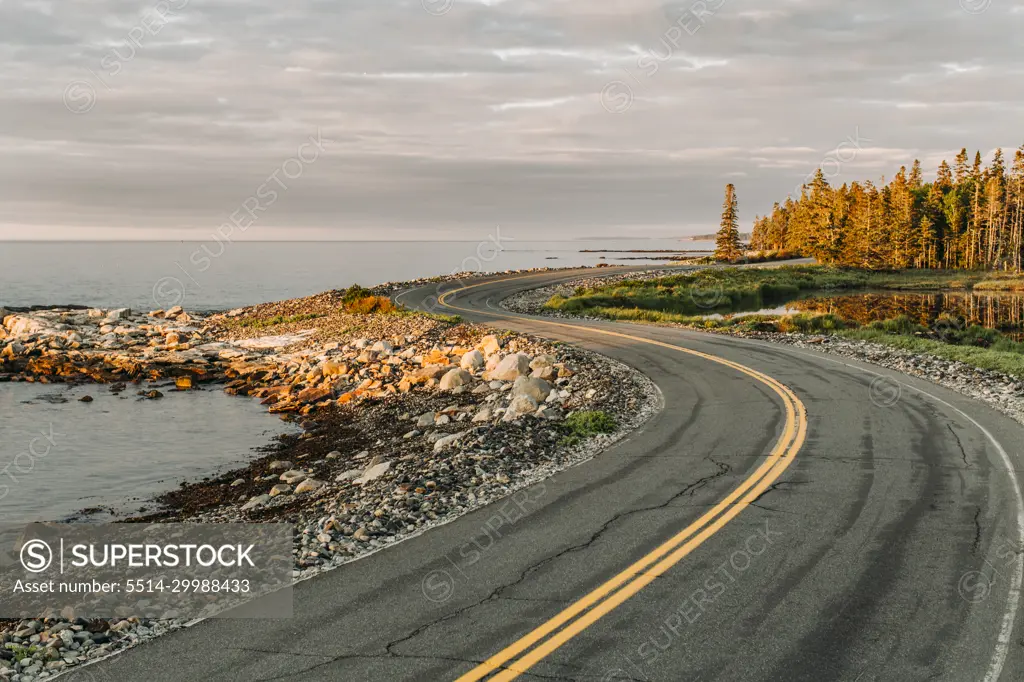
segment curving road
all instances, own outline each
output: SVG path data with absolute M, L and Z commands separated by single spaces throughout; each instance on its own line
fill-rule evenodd
M 503 679 L 614 680 L 988 680 L 1024 680 L 1024 635 L 1018 603 L 1024 554 L 1019 468 L 1022 427 L 985 406 L 928 383 L 869 366 L 782 346 L 661 327 L 583 321 L 557 322 L 515 315 L 496 309 L 495 302 L 517 291 L 607 270 L 475 279 L 467 289 L 440 296 L 436 285 L 402 293 L 403 303 L 423 308 L 453 307 L 465 318 L 580 344 L 637 367 L 653 378 L 663 393 L 664 408 L 635 434 L 584 465 L 569 469 L 514 497 L 296 587 L 294 619 L 261 621 L 210 620 L 71 675 L 68 679 L 158 680 L 448 680 Z

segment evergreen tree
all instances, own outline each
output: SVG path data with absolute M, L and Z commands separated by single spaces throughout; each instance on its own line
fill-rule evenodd
M 717 234 L 716 240 L 715 259 L 721 261 L 730 261 L 738 259 L 741 255 L 739 235 L 738 206 L 734 185 L 730 183 L 726 185 L 722 216 L 720 229 Z
M 972 164 L 966 148 L 957 153 L 953 166 L 943 160 L 933 182 L 925 182 L 919 161 L 914 161 L 909 171 L 903 166 L 890 182 L 854 184 L 831 188 L 820 168 L 809 183 L 803 185 L 797 198 L 790 197 L 781 205 L 776 203 L 770 215 L 757 218 L 753 232 L 759 249 L 781 249 L 814 257 L 820 262 L 871 268 L 996 268 L 1020 270 L 1024 267 L 1024 146 L 1017 150 L 1008 169 L 1002 150 L 995 150 L 990 165 L 984 168 L 981 153 L 976 153 Z M 729 189 L 717 253 L 731 251 L 727 216 L 732 216 Z

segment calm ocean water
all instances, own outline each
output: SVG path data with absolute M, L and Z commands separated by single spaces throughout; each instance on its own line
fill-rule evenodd
M 676 249 L 681 251 L 714 248 L 712 243 L 657 239 L 551 241 L 520 241 L 494 230 L 488 239 L 476 242 L 247 242 L 240 243 L 196 242 L 118 242 L 42 243 L 0 242 L 0 306 L 75 304 L 102 307 L 130 307 L 142 310 L 180 305 L 194 310 L 218 310 L 307 295 L 358 283 L 363 285 L 441 275 L 457 271 L 486 272 L 535 267 L 562 267 L 598 264 L 653 264 L 657 261 L 627 259 L 659 254 L 629 253 L 581 253 L 581 250 Z
M 253 449 L 267 445 L 274 435 L 297 430 L 269 413 L 253 399 L 230 396 L 217 389 L 184 392 L 162 389 L 165 397 L 157 401 L 140 400 L 131 388 L 119 396 L 110 393 L 105 385 L 82 386 L 71 389 L 62 385 L 0 383 L 0 519 L 10 522 L 62 519 L 84 508 L 108 505 L 130 510 L 160 492 L 176 487 L 180 480 L 198 478 L 251 457 Z M 77 401 L 85 394 L 95 397 L 91 404 Z

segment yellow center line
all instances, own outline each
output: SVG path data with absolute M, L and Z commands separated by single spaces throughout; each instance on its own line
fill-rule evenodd
M 729 522 L 768 488 L 790 465 L 805 440 L 807 427 L 805 407 L 790 389 L 773 378 L 743 365 L 712 355 L 668 343 L 608 330 L 586 327 L 586 331 L 666 348 L 692 355 L 730 367 L 767 385 L 782 399 L 786 412 L 786 423 L 782 434 L 770 454 L 754 473 L 711 509 L 684 529 L 617 575 L 583 597 L 546 622 L 459 678 L 455 682 L 474 682 L 502 669 L 492 680 L 496 682 L 514 679 L 621 604 L 681 560 Z M 439 303 L 455 310 L 499 318 L 503 315 L 459 307 L 445 302 L 449 296 L 487 284 L 539 276 L 532 275 L 478 283 L 446 293 L 438 299 Z M 545 320 L 529 319 L 535 323 L 581 330 L 578 326 Z M 508 663 L 539 643 L 534 649 L 514 662 Z

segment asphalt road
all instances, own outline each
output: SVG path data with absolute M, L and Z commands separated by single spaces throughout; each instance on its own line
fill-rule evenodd
M 579 275 L 565 271 L 471 282 L 474 287 L 444 299 L 466 318 L 580 344 L 644 370 L 662 390 L 665 408 L 636 433 L 594 459 L 539 483 L 512 501 L 489 506 L 442 527 L 297 586 L 294 618 L 277 620 L 209 620 L 69 676 L 81 680 L 399 680 L 510 679 L 523 669 L 519 679 L 708 681 L 713 680 L 1024 680 L 1024 632 L 1018 607 L 1023 551 L 1018 474 L 1022 427 L 983 405 L 928 383 L 867 365 L 771 344 L 658 327 L 592 322 L 556 325 L 499 311 L 493 304 L 514 291 Z M 630 575 L 628 599 L 609 591 L 578 605 L 636 561 L 653 555 L 658 561 Z M 437 308 L 435 286 L 403 294 L 405 304 Z M 565 626 L 521 642 L 568 608 Z M 657 548 L 698 523 L 683 550 Z M 522 648 L 493 669 L 479 665 L 508 647 Z M 777 444 L 800 446 L 783 467 Z M 720 515 L 709 525 L 699 525 L 709 512 Z M 744 486 L 756 494 L 729 495 Z M 795 429 L 806 414 L 806 434 Z

